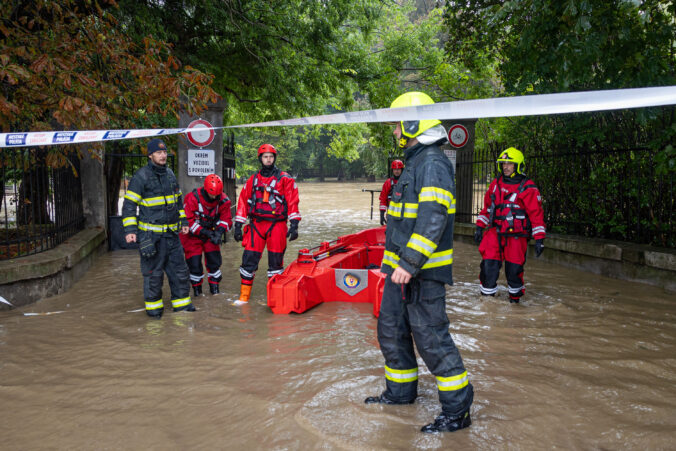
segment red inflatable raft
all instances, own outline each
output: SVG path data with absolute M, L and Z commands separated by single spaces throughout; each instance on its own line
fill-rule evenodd
M 372 303 L 374 316 L 378 316 L 385 279 L 385 275 L 379 271 L 384 252 L 385 234 L 386 227 L 379 227 L 340 237 L 335 241 L 323 242 L 315 248 L 299 250 L 298 258 L 285 269 L 283 273 L 273 276 L 267 284 L 267 293 L 268 305 L 275 314 L 302 313 L 323 302 L 351 302 Z

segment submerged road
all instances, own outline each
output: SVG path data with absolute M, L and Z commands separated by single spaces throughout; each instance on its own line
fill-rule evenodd
M 160 321 L 148 319 L 144 314 L 138 252 L 122 251 L 105 254 L 67 294 L 43 300 L 22 310 L 35 313 L 60 312 L 51 315 L 23 316 L 20 311 L 0 312 L 0 403 L 3 412 L 2 450 L 45 449 L 443 449 L 541 449 L 546 448 L 673 449 L 676 432 L 676 303 L 673 296 L 658 288 L 597 276 L 530 259 L 526 265 L 526 294 L 520 305 L 509 305 L 504 276 L 496 299 L 478 296 L 479 257 L 476 246 L 455 243 L 454 286 L 447 288 L 447 309 L 453 337 L 461 351 L 475 392 L 471 428 L 451 434 L 425 435 L 418 428 L 433 419 L 439 409 L 434 378 L 421 362 L 420 397 L 410 406 L 363 405 L 363 398 L 383 391 L 383 360 L 376 340 L 376 323 L 369 304 L 326 303 L 302 315 L 272 315 L 265 301 L 265 254 L 255 282 L 251 305 L 240 308 L 230 304 L 239 294 L 238 268 L 243 248 L 231 241 L 222 247 L 224 280 L 221 295 L 196 298 L 197 312 L 174 314 L 167 310 Z M 302 220 L 299 237 L 287 250 L 287 263 L 295 258 L 298 249 L 378 224 L 369 220 L 370 196 L 360 188 L 380 189 L 376 184 L 300 184 Z

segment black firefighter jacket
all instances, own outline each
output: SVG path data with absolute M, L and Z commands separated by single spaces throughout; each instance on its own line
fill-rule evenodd
M 437 144 L 425 145 L 418 143 L 405 151 L 405 168 L 393 190 L 392 198 L 387 211 L 386 248 L 382 264 L 381 271 L 390 275 L 398 265 L 417 278 L 440 281 L 452 286 L 453 238 L 453 229 L 456 205 L 455 196 L 454 170 L 449 160 L 440 149 Z
M 129 184 L 124 200 L 122 211 L 122 218 L 125 234 L 137 234 L 139 230 L 160 233 L 171 231 L 178 232 L 182 226 L 189 226 L 183 208 L 182 194 L 175 176 L 172 170 L 166 167 L 161 167 L 150 162 L 135 173 Z M 138 220 L 136 214 L 138 205 L 139 209 Z

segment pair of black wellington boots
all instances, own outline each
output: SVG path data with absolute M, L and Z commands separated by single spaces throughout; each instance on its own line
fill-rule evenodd
M 219 286 L 220 285 L 216 284 L 209 283 L 210 292 L 212 295 L 220 293 Z M 198 297 L 202 295 L 202 285 L 195 285 L 197 286 L 193 286 L 194 294 L 195 297 Z
M 443 413 L 437 416 L 434 422 L 426 425 L 421 428 L 421 432 L 429 433 L 442 432 L 451 432 L 466 428 L 471 425 L 471 419 L 469 409 L 458 416 L 450 416 Z M 412 404 L 415 400 L 401 402 L 397 402 L 389 399 L 383 394 L 366 398 L 364 402 L 367 404 L 373 404 L 377 403 L 391 405 Z

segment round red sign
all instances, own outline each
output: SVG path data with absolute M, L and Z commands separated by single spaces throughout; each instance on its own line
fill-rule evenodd
M 198 147 L 203 147 L 207 146 L 213 142 L 215 134 L 212 124 L 207 121 L 202 119 L 191 121 L 191 123 L 186 127 L 191 130 L 186 132 L 187 138 L 189 142 Z
M 469 138 L 469 134 L 467 128 L 460 124 L 455 124 L 449 129 L 448 134 L 448 138 L 449 142 L 453 147 L 458 148 L 465 146 Z

